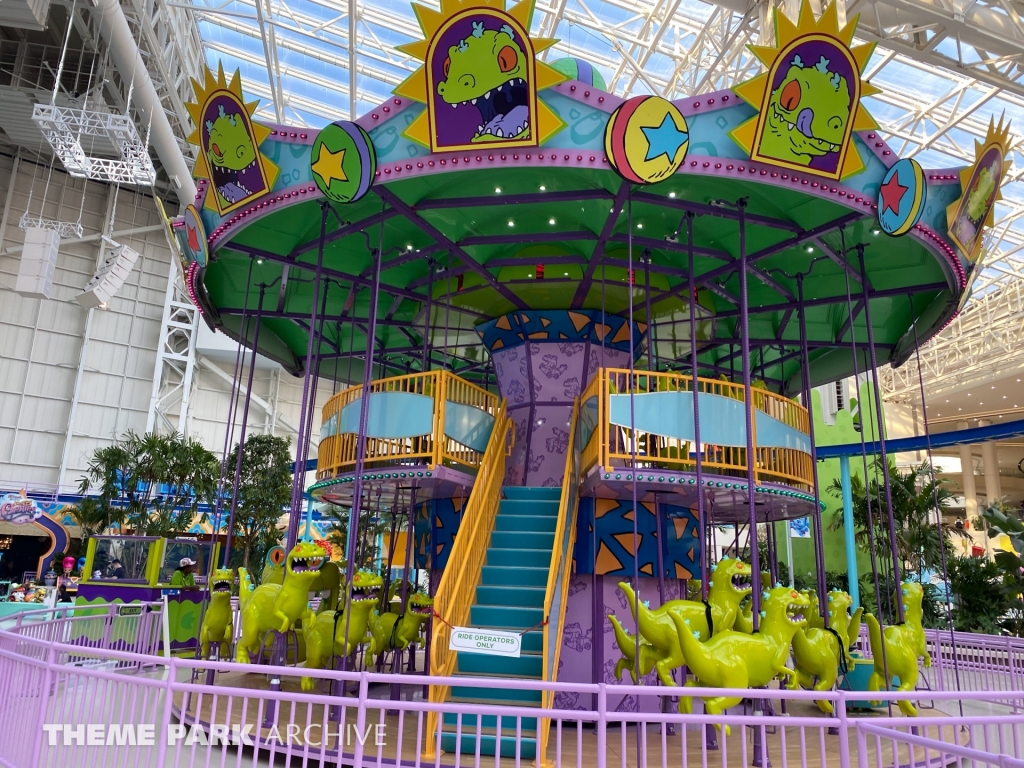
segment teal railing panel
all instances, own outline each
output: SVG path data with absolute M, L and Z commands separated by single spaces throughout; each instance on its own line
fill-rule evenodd
M 447 401 L 445 405 L 445 414 L 444 435 L 474 450 L 481 452 L 485 452 L 495 421 L 494 416 L 478 407 Z
M 694 442 L 693 403 L 692 391 L 639 393 L 633 396 L 634 423 L 639 431 Z M 708 393 L 698 395 L 702 442 L 722 446 L 746 447 L 745 404 L 735 399 Z M 810 453 L 809 436 L 760 411 L 755 411 L 757 442 L 758 447 L 792 448 Z M 610 423 L 621 427 L 630 428 L 630 394 L 614 394 L 610 396 Z
M 431 434 L 433 430 L 433 415 L 434 401 L 432 397 L 406 392 L 380 392 L 370 394 L 368 421 L 366 435 L 373 438 L 393 438 L 414 437 Z M 359 421 L 362 398 L 348 404 L 342 409 L 337 427 L 338 434 L 359 432 Z

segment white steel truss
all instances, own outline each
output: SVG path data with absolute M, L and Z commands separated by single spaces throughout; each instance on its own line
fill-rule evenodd
M 920 351 L 920 364 L 928 399 L 964 390 L 991 379 L 997 374 L 1002 377 L 1024 370 L 1024 291 L 1024 284 L 1019 280 L 1001 286 L 974 301 L 935 339 Z M 891 402 L 920 403 L 920 389 L 916 355 L 898 369 L 884 368 L 880 373 L 879 379 L 884 399 Z
M 172 254 L 153 381 L 153 386 L 147 419 L 146 432 L 178 432 L 187 435 L 189 407 L 196 362 L 196 338 L 198 334 L 199 310 L 185 294 L 180 278 L 176 255 Z
M 150 186 L 155 182 L 156 172 L 148 151 L 147 143 L 141 140 L 131 116 L 57 106 L 53 104 L 35 104 L 32 119 L 37 124 L 56 155 L 71 176 L 118 184 Z M 121 157 L 113 159 L 87 155 L 81 144 L 82 136 L 105 140 L 116 148 Z

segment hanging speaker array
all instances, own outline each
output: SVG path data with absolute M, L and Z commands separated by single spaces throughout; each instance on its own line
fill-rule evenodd
M 108 238 L 103 238 L 111 247 L 107 257 L 90 281 L 76 297 L 80 305 L 87 309 L 105 306 L 121 287 L 133 268 L 139 254 L 130 247 L 116 243 Z

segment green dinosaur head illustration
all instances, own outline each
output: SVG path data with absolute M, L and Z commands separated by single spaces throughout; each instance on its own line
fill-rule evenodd
M 206 129 L 208 137 L 206 149 L 208 159 L 211 167 L 240 171 L 252 164 L 256 159 L 256 152 L 251 138 L 246 128 L 246 122 L 242 114 L 226 114 L 224 107 L 220 105 L 217 119 L 206 121 Z
M 352 599 L 353 603 L 361 603 L 378 602 L 383 585 L 383 579 L 378 575 L 370 571 L 360 570 L 353 575 L 352 590 Z
M 285 561 L 285 576 L 300 576 L 307 577 L 312 580 L 322 563 L 326 555 L 325 550 L 314 542 L 302 541 L 296 544 L 288 554 Z
M 786 623 L 801 626 L 806 624 L 805 615 L 810 607 L 810 601 L 806 596 L 787 586 L 778 586 L 762 592 L 761 608 L 763 621 L 777 625 Z
M 719 597 L 727 597 L 738 602 L 751 593 L 751 569 L 749 565 L 737 559 L 731 558 L 724 558 L 712 567 L 712 578 L 709 582 L 709 600 L 712 595 Z
M 846 136 L 847 128 L 852 118 L 850 89 L 845 78 L 829 69 L 829 60 L 822 56 L 817 63 L 807 67 L 799 55 L 795 55 L 783 80 L 771 94 L 759 151 L 760 155 L 808 166 L 813 158 L 838 152 Z
M 819 614 L 819 604 L 817 592 L 811 589 L 803 589 L 799 591 L 808 600 L 811 610 L 808 612 L 816 616 Z
M 432 615 L 434 602 L 432 598 L 427 594 L 422 592 L 414 592 L 408 597 L 407 606 L 409 611 L 418 615 L 427 616 Z
M 995 180 L 990 167 L 983 167 L 979 173 L 974 187 L 969 194 L 967 204 L 967 212 L 970 219 L 976 224 L 981 224 L 989 208 L 989 199 L 995 188 Z
M 211 588 L 211 593 L 215 595 L 220 594 L 226 594 L 230 596 L 233 590 L 234 574 L 231 569 L 217 568 L 213 573 L 210 580 Z
M 528 138 L 530 129 L 528 62 L 521 46 L 516 42 L 514 30 L 506 24 L 497 30 L 487 30 L 482 21 L 474 21 L 472 34 L 449 48 L 444 64 L 445 79 L 436 85 L 437 93 L 445 103 L 458 110 L 474 110 L 479 112 L 478 126 L 472 140 L 476 142 L 518 140 Z

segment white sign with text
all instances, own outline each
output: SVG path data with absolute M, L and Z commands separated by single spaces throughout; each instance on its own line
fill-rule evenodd
M 521 651 L 521 637 L 518 633 L 495 630 L 489 630 L 459 627 L 454 627 L 450 637 L 449 650 L 519 658 Z

